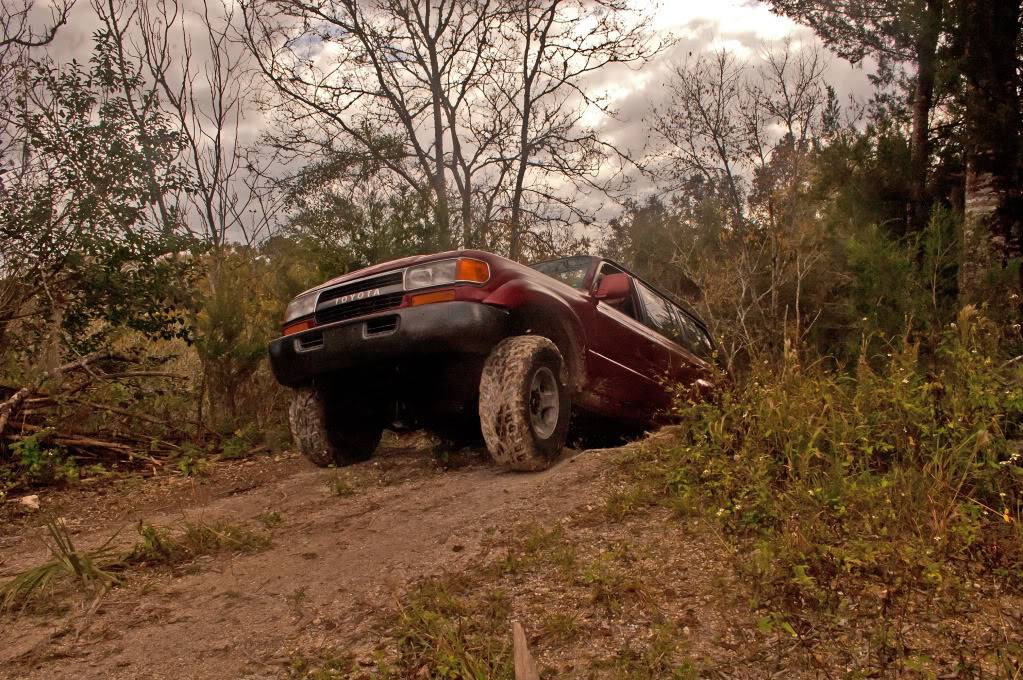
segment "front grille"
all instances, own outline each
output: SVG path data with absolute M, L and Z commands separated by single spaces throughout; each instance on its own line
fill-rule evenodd
M 395 292 L 333 306 L 318 310 L 315 316 L 316 324 L 325 324 L 353 318 L 396 307 L 400 305 L 404 296 L 404 292 Z
M 319 299 L 320 304 L 346 295 L 403 283 L 403 273 L 399 271 L 382 275 L 347 284 L 343 284 L 337 287 L 326 290 L 320 294 Z

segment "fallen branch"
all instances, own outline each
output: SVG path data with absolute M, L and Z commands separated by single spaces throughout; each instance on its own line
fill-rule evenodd
M 135 447 L 125 444 L 107 441 L 79 435 L 71 436 L 54 435 L 53 442 L 60 445 L 70 447 L 85 447 L 103 449 L 125 453 L 134 455 L 136 451 Z
M 104 411 L 153 424 L 161 425 L 173 430 L 184 432 L 185 430 L 164 420 L 125 409 L 93 402 L 76 399 L 72 402 L 86 407 Z
M 188 376 L 170 372 L 150 371 L 126 371 L 128 372 L 110 373 L 101 376 L 106 379 L 114 379 L 134 377 L 159 377 L 180 380 L 189 380 Z
M 11 415 L 20 404 L 39 391 L 48 380 L 59 377 L 65 373 L 76 370 L 86 369 L 89 365 L 98 361 L 107 360 L 129 361 L 126 357 L 112 352 L 100 351 L 86 356 L 74 361 L 62 365 L 50 371 L 45 371 L 31 384 L 21 388 L 0 405 L 0 435 L 4 431 Z

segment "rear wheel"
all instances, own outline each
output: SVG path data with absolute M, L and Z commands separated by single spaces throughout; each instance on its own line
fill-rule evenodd
M 549 339 L 538 336 L 516 336 L 504 340 L 493 349 L 484 366 L 480 387 L 480 425 L 489 451 L 496 462 L 511 469 L 532 471 L 546 469 L 564 446 L 570 418 L 571 400 L 562 378 L 563 359 L 556 346 Z
M 299 451 L 317 465 L 324 467 L 332 464 L 342 466 L 369 459 L 378 445 L 383 431 L 383 424 L 372 414 L 363 413 L 364 409 L 348 408 L 332 400 L 320 390 L 313 388 L 301 388 L 294 393 L 289 409 L 289 422 L 292 436 Z

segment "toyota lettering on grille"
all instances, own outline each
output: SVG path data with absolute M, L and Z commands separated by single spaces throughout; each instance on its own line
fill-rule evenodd
M 342 296 L 334 299 L 332 304 L 338 305 L 360 300 L 381 294 L 381 288 L 377 288 Z

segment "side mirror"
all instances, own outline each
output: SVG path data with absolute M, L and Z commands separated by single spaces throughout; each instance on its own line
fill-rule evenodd
M 615 302 L 623 300 L 630 295 L 632 286 L 631 279 L 628 274 L 622 273 L 607 274 L 601 279 L 596 290 L 593 294 L 594 300 L 603 300 L 607 302 Z

